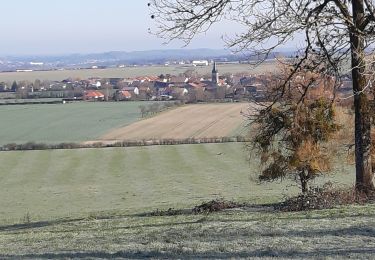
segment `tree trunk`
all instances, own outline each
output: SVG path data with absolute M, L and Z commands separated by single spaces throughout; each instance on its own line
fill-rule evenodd
M 302 169 L 299 175 L 301 184 L 302 193 L 305 194 L 307 193 L 308 189 L 308 181 L 307 176 L 305 171 L 307 170 L 303 169 L 303 171 Z
M 356 190 L 362 192 L 369 193 L 375 190 L 373 183 L 373 175 L 371 165 L 371 127 L 369 106 L 367 97 L 365 91 L 366 83 L 366 79 L 364 75 L 365 69 L 365 64 L 364 37 L 359 33 L 364 17 L 364 7 L 363 0 L 352 0 L 353 16 L 353 21 L 356 27 L 350 29 L 351 52 L 352 62 L 352 72 L 355 113 L 355 152 L 356 174 Z

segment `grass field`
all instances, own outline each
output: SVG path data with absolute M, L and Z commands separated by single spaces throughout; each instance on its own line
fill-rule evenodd
M 95 149 L 60 150 L 11 152 L 0 152 L 0 223 L 12 223 L 20 221 L 28 214 L 32 220 L 52 219 L 64 216 L 79 216 L 100 211 L 123 211 L 129 213 L 138 213 L 158 209 L 190 207 L 207 200 L 220 197 L 254 203 L 279 201 L 285 194 L 294 194 L 298 187 L 291 186 L 292 182 L 257 185 L 255 176 L 258 171 L 257 157 L 248 162 L 242 143 L 228 143 L 226 144 L 208 144 Z M 354 180 L 353 169 L 341 163 L 335 169 L 337 175 L 320 181 L 336 180 L 344 184 L 352 184 Z
M 158 209 L 165 210 L 169 208 L 183 209 L 189 208 L 211 199 L 221 198 L 254 204 L 277 202 L 298 192 L 298 187 L 290 180 L 259 185 L 255 179 L 259 170 L 257 154 L 248 157 L 243 143 L 226 143 L 222 144 L 207 144 L 88 149 L 0 152 L 0 259 L 57 259 L 84 258 L 88 259 L 129 258 L 135 259 L 150 258 L 198 259 L 203 258 L 282 258 L 315 259 L 372 258 L 375 253 L 375 205 L 345 207 L 328 210 L 293 213 L 276 212 L 266 207 L 251 207 L 206 215 L 183 214 L 174 216 L 151 216 L 147 214 Z M 1 123 L 0 138 L 12 136 L 6 143 L 11 139 L 30 141 L 37 137 L 43 142 L 56 142 L 56 135 L 64 141 L 73 136 L 79 140 L 91 140 L 113 129 L 139 120 L 138 103 L 79 103 L 62 105 L 0 106 Z M 346 164 L 344 159 L 337 157 L 334 162 L 332 174 L 316 180 L 315 185 L 329 181 L 351 186 L 354 182 L 354 166 Z M 229 128 L 234 130 L 237 120 L 227 122 Z M 162 113 L 154 118 L 159 118 L 177 109 Z M 186 121 L 186 115 L 178 114 Z M 189 122 L 194 127 L 198 122 Z M 157 127 L 155 120 L 151 125 Z M 168 130 L 167 126 L 160 127 Z
M 143 214 L 158 209 L 165 210 L 171 207 L 181 209 L 188 208 L 214 198 L 221 198 L 257 204 L 280 201 L 284 196 L 296 194 L 299 189 L 290 181 L 257 185 L 256 178 L 258 167 L 256 156 L 248 162 L 243 144 L 238 143 L 206 144 L 121 148 L 4 152 L 0 152 L 0 258 L 53 259 L 92 258 L 176 258 L 180 259 L 215 258 L 244 258 L 267 257 L 296 258 L 371 258 L 375 252 L 375 205 L 296 213 L 267 212 L 268 208 L 250 208 L 243 210 L 234 210 L 208 215 L 147 216 Z M 332 176 L 318 179 L 316 183 L 331 181 L 349 185 L 354 183 L 354 168 L 337 161 Z
M 223 212 L 218 214 L 204 215 L 185 215 L 165 217 L 146 217 L 119 215 L 100 216 L 83 219 L 61 219 L 56 221 L 33 223 L 21 225 L 0 226 L 0 258 L 5 259 L 9 258 L 16 259 L 24 258 L 29 259 L 124 259 L 200 259 L 204 258 L 217 259 L 238 258 L 253 259 L 264 258 L 297 259 L 373 259 L 375 252 L 375 205 L 369 205 L 310 212 L 288 213 L 237 211 Z
M 40 142 L 47 143 L 78 142 L 92 140 L 106 133 L 111 129 L 125 126 L 140 119 L 140 113 L 138 107 L 141 103 L 137 102 L 122 102 L 116 103 L 96 102 L 82 102 L 80 103 L 54 104 L 40 105 L 22 105 L 0 106 L 0 119 L 1 123 L 0 132 L 0 145 L 11 143 Z
M 145 66 L 121 68 L 101 69 L 90 69 L 72 70 L 50 71 L 17 72 L 0 72 L 0 82 L 8 82 L 25 80 L 34 81 L 37 79 L 44 80 L 57 80 L 61 81 L 70 77 L 84 79 L 92 77 L 111 78 L 121 78 L 143 76 L 157 76 L 161 74 L 166 74 L 177 75 L 193 68 L 199 75 L 211 74 L 212 66 L 200 67 L 180 66 Z M 275 70 L 275 66 L 273 62 L 267 62 L 255 68 L 248 64 L 219 64 L 218 69 L 221 74 L 228 73 L 240 73 L 244 72 L 249 73 L 255 73 L 270 72 Z
M 227 137 L 234 136 L 246 133 L 245 123 L 246 124 L 245 118 L 240 112 L 248 112 L 249 103 L 232 103 L 230 104 L 207 104 L 189 105 L 177 108 L 163 113 L 155 117 L 140 121 L 127 126 L 110 131 L 98 139 L 101 141 L 136 140 L 166 139 L 171 138 L 175 139 L 215 137 Z
M 214 104 L 188 105 L 162 113 L 151 118 L 140 120 L 139 105 L 147 105 L 147 102 L 79 102 L 81 103 L 0 106 L 0 119 L 1 123 L 0 134 L 0 144 L 34 142 L 43 143 L 82 142 L 97 140 L 101 141 L 118 140 L 135 140 L 169 138 L 211 137 L 232 136 L 246 133 L 244 118 L 239 112 L 246 111 L 249 103 Z

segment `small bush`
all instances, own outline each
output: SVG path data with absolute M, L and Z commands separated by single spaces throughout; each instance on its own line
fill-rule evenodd
M 3 150 L 8 151 L 17 150 L 18 146 L 16 143 L 11 143 L 7 144 L 3 146 Z
M 228 201 L 220 199 L 215 199 L 217 200 L 212 200 L 210 201 L 197 206 L 192 209 L 193 213 L 196 214 L 207 213 L 221 211 L 226 209 L 230 209 L 242 207 L 245 205 L 231 201 Z
M 320 188 L 318 187 L 310 188 L 306 193 L 290 198 L 279 204 L 275 206 L 275 209 L 283 211 L 302 211 L 306 210 L 327 209 L 342 205 L 359 204 L 365 204 L 363 203 L 373 202 L 374 197 L 370 197 L 363 193 L 358 193 L 354 187 L 346 188 L 334 188 L 331 183 L 327 183 Z

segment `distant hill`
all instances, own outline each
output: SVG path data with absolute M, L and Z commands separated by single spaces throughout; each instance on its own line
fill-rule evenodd
M 129 65 L 152 64 L 163 64 L 169 61 L 176 61 L 202 59 L 215 59 L 225 61 L 231 61 L 246 60 L 249 56 L 241 54 L 233 54 L 230 50 L 222 49 L 178 49 L 158 50 L 136 51 L 129 52 L 121 51 L 115 51 L 99 53 L 81 54 L 75 54 L 51 56 L 11 56 L 0 58 L 0 70 L 32 69 L 39 70 L 65 68 L 84 68 L 94 66 L 107 66 Z

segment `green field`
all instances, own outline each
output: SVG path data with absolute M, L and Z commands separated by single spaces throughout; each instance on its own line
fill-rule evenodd
M 32 105 L 18 105 L 0 106 L 0 120 L 1 124 L 0 131 L 0 145 L 11 143 L 41 142 L 46 143 L 77 142 L 92 140 L 102 135 L 112 129 L 130 124 L 140 119 L 140 114 L 138 106 L 147 103 L 133 102 L 82 102 L 78 103 L 56 104 Z
M 254 204 L 279 202 L 287 196 L 298 194 L 299 188 L 290 180 L 259 185 L 256 178 L 259 168 L 257 155 L 248 156 L 243 143 L 226 143 L 222 144 L 205 144 L 114 148 L 0 152 L 0 259 L 55 259 L 160 258 L 196 259 L 203 258 L 241 258 L 274 257 L 307 259 L 324 258 L 372 258 L 375 252 L 375 205 L 343 207 L 330 210 L 289 213 L 276 212 L 269 208 L 258 206 L 206 215 L 183 214 L 174 216 L 148 216 L 154 210 L 186 209 L 215 198 L 221 198 Z M 114 128 L 139 120 L 138 103 L 84 103 L 49 105 L 28 105 L 0 106 L 0 139 L 2 143 L 35 141 L 40 142 L 59 142 L 91 140 Z M 332 173 L 315 181 L 317 185 L 330 181 L 342 185 L 354 185 L 354 167 L 336 157 Z
M 267 208 L 252 208 L 228 211 L 207 215 L 148 216 L 142 214 L 159 209 L 167 209 L 171 207 L 179 209 L 189 208 L 213 198 L 223 198 L 252 203 L 273 202 L 281 200 L 285 196 L 294 194 L 298 191 L 291 181 L 261 185 L 256 184 L 255 177 L 258 168 L 256 160 L 248 161 L 242 143 L 211 144 L 93 149 L 12 152 L 0 152 L 0 258 L 54 259 L 81 258 L 91 259 L 96 258 L 190 258 L 243 258 L 266 257 L 297 258 L 371 258 L 375 252 L 375 206 L 355 206 L 329 210 L 291 213 L 269 212 Z M 335 180 L 342 184 L 352 184 L 354 180 L 353 167 L 336 162 L 335 175 L 317 181 L 320 183 Z
M 122 78 L 142 76 L 156 76 L 163 74 L 179 75 L 179 74 L 192 69 L 200 75 L 211 74 L 212 66 L 200 67 L 196 67 L 177 65 L 179 66 L 145 66 L 121 68 L 99 69 L 62 70 L 54 71 L 44 71 L 22 72 L 0 72 L 0 82 L 23 81 L 21 80 L 35 81 L 36 79 L 45 80 L 56 80 L 60 81 L 69 78 L 75 78 L 86 79 L 91 77 L 110 78 Z M 219 64 L 218 69 L 221 74 L 228 73 L 260 73 L 269 71 L 270 72 L 275 71 L 275 64 L 272 62 L 267 62 L 257 67 L 254 67 L 248 64 Z
M 34 151 L 0 152 L 0 222 L 11 223 L 21 221 L 28 214 L 33 220 L 48 219 L 69 216 L 79 216 L 102 211 L 120 211 L 130 213 L 137 213 L 160 209 L 189 207 L 214 198 L 223 198 L 254 203 L 279 201 L 285 195 L 295 194 L 298 189 L 290 182 L 259 185 L 255 182 L 258 169 L 257 159 L 247 160 L 243 144 L 239 143 L 229 143 L 227 144 L 210 144 L 117 148 Z M 354 180 L 353 168 L 340 164 L 336 169 L 337 175 L 319 181 L 337 180 L 341 183 L 352 184 Z

